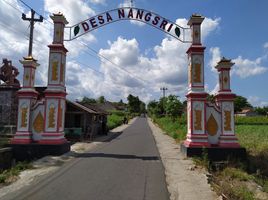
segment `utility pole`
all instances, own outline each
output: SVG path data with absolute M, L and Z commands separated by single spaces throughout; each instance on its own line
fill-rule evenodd
M 34 18 L 35 12 L 32 8 L 31 10 L 31 17 L 29 18 L 26 17 L 26 14 L 23 13 L 22 15 L 22 19 L 28 21 L 30 21 L 30 33 L 29 42 L 28 57 L 32 57 L 32 50 L 33 38 L 34 22 L 43 22 L 43 17 L 41 16 L 40 15 L 39 19 L 36 19 Z
M 163 91 L 163 96 L 165 99 L 165 93 L 167 89 L 168 91 L 168 88 L 164 87 L 163 87 L 159 89 Z
M 130 0 L 130 7 L 133 7 L 134 3 L 133 0 Z

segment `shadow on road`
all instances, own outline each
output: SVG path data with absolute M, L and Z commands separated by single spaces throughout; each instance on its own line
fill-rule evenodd
M 125 159 L 134 159 L 147 160 L 145 161 L 151 160 L 149 161 L 154 160 L 159 160 L 159 157 L 155 156 L 140 156 L 132 155 L 118 154 L 114 154 L 98 153 L 77 153 L 76 152 L 75 157 L 84 158 L 108 158 Z
M 108 138 L 109 139 L 104 140 L 104 142 L 109 142 L 115 139 L 120 136 L 123 132 L 124 131 L 119 131 L 121 132 L 116 132 L 110 133 L 108 133 L 113 135 Z

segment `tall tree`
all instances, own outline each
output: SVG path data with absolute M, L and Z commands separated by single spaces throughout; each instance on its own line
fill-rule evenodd
M 182 103 L 181 103 L 176 95 L 169 95 L 166 99 L 164 107 L 167 114 L 172 117 L 173 121 L 174 121 L 176 117 L 180 116 L 182 114 L 182 110 L 183 106 Z
M 136 97 L 130 94 L 127 98 L 128 102 L 128 107 L 130 112 L 135 113 L 139 113 L 140 111 L 140 101 L 137 95 L 137 97 Z
M 92 103 L 96 103 L 97 101 L 93 98 L 83 97 L 82 101 L 80 102 L 83 103 L 87 103 L 91 104 Z
M 242 96 L 236 96 L 234 100 L 234 110 L 235 112 L 239 112 L 242 111 L 243 108 L 252 108 L 252 105 L 248 102 L 246 98 Z
M 106 101 L 104 96 L 100 96 L 97 101 L 97 102 L 102 104 L 106 102 L 104 101 Z

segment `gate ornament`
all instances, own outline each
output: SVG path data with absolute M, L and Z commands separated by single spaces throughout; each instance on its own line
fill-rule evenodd
M 5 58 L 3 60 L 3 64 L 0 69 L 0 80 L 4 81 L 7 85 L 20 85 L 19 81 L 15 78 L 17 77 L 19 73 L 17 68 L 12 65 L 12 61 Z
M 207 125 L 207 131 L 209 135 L 213 136 L 217 134 L 218 128 L 217 122 L 212 114 L 211 114 L 208 120 Z
M 94 16 L 75 25 L 70 27 L 65 28 L 70 30 L 65 31 L 70 34 L 64 39 L 67 41 L 72 40 L 89 32 L 105 25 L 121 20 L 134 20 L 142 22 L 152 26 L 168 34 L 182 42 L 187 43 L 191 42 L 190 38 L 187 38 L 187 35 L 190 35 L 190 29 L 182 27 L 171 21 L 157 14 L 150 11 L 138 8 L 130 7 L 123 7 L 107 11 L 96 16 Z
M 33 127 L 36 132 L 39 133 L 43 132 L 44 128 L 44 119 L 41 113 L 42 112 L 39 112 L 36 117 L 33 124 Z

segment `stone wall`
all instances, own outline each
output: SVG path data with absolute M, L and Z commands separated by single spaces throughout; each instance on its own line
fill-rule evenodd
M 15 127 L 17 122 L 17 116 L 18 104 L 17 91 L 20 89 L 17 87 L 5 85 L 0 85 L 0 127 L 10 126 L 14 128 L 10 129 L 12 128 L 6 128 L 3 130 L 9 130 L 7 131 L 13 130 L 13 133 L 17 130 L 13 127 Z
M 3 169 L 7 169 L 11 167 L 12 165 L 12 160 L 13 158 L 12 153 L 12 149 L 9 147 L 5 148 L 0 149 L 0 170 Z

